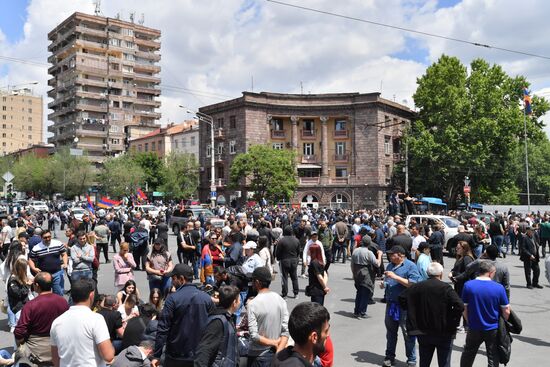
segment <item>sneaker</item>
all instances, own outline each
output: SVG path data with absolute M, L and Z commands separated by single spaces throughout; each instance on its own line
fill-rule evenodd
M 298 300 L 299 298 L 299 294 L 295 294 L 294 297 L 295 300 Z
M 354 313 L 353 316 L 357 319 L 361 319 L 361 315 L 356 313 Z
M 542 286 L 538 284 L 537 285 L 533 285 L 534 288 L 543 289 L 543 286 Z
M 394 361 L 390 359 L 385 359 L 382 366 L 387 367 L 391 367 L 395 365 Z
M 407 362 L 407 366 L 410 367 L 414 367 L 416 366 L 416 362 Z
M 529 285 L 527 285 L 526 288 L 529 289 L 533 289 L 533 286 Z

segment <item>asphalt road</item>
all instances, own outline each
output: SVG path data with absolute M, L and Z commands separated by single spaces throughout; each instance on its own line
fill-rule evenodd
M 331 334 L 335 350 L 335 366 L 380 366 L 384 360 L 385 342 L 385 329 L 383 320 L 385 305 L 381 303 L 369 306 L 368 311 L 369 318 L 361 320 L 353 319 L 353 310 L 355 293 L 348 263 L 344 264 L 333 264 L 330 269 L 329 287 L 331 291 L 325 300 L 325 305 L 331 313 Z M 550 351 L 550 289 L 542 271 L 541 282 L 545 289 L 529 290 L 525 288 L 522 264 L 516 256 L 510 256 L 499 260 L 507 264 L 511 274 L 511 305 L 523 322 L 523 334 L 514 337 L 511 360 L 508 366 L 548 366 L 547 355 Z M 112 264 L 103 264 L 102 256 L 99 274 L 99 288 L 102 293 L 114 292 Z M 6 315 L 0 313 L 0 349 L 13 347 L 13 337 L 8 331 Z M 452 366 L 458 366 L 465 339 L 465 334 L 458 334 L 454 344 L 452 359 Z M 144 272 L 136 272 L 136 281 L 144 299 L 148 299 L 148 286 Z M 397 366 L 405 366 L 405 350 L 402 337 L 400 335 L 397 347 Z M 473 366 L 486 366 L 486 358 L 482 347 Z M 299 300 L 288 298 L 289 311 L 299 302 L 309 300 L 301 291 Z M 169 239 L 170 250 L 175 257 L 175 236 L 171 235 Z M 280 281 L 278 277 L 272 284 L 271 288 L 280 293 Z M 445 258 L 446 273 L 452 266 L 454 259 Z M 376 285 L 375 300 L 379 299 L 383 293 Z M 304 288 L 308 280 L 300 278 L 300 288 Z M 0 290 L 0 300 L 5 294 L 3 286 Z M 434 359 L 432 366 L 438 365 Z

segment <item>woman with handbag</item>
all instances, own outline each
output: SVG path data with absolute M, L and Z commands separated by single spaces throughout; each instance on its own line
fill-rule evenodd
M 311 297 L 311 302 L 315 302 L 323 305 L 325 296 L 330 290 L 328 287 L 328 275 L 324 268 L 324 263 L 322 253 L 322 247 L 315 243 L 310 245 L 308 251 L 308 259 L 310 259 L 308 266 L 308 279 L 309 283 L 306 289 L 306 296 Z
M 157 238 L 154 243 L 151 253 L 147 258 L 145 270 L 146 270 L 148 277 L 150 291 L 155 288 L 160 288 L 165 298 L 171 286 L 171 278 L 165 275 L 171 272 L 174 267 L 170 252 L 168 250 L 163 240 Z

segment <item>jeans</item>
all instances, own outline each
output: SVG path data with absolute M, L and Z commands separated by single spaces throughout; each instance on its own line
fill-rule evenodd
M 497 246 L 499 255 L 502 253 L 502 247 L 504 239 L 504 236 L 502 235 L 497 235 L 492 238 L 492 244 L 493 244 Z
M 325 305 L 324 304 L 325 295 L 321 295 L 323 296 L 311 296 L 310 298 L 311 302 L 313 302 L 317 303 L 321 305 Z
M 366 287 L 360 286 L 356 286 L 356 293 L 355 302 L 354 315 L 366 315 L 369 302 L 372 298 L 372 291 Z
M 275 354 L 273 350 L 269 350 L 265 352 L 258 356 L 248 356 L 247 365 L 247 367 L 271 367 L 273 358 Z
M 76 280 L 83 279 L 92 279 L 92 270 L 73 270 L 73 272 L 71 274 L 71 282 L 78 281 Z
M 104 243 L 97 243 L 97 249 L 99 253 L 103 252 L 105 260 L 105 262 L 109 261 L 108 254 L 108 243 L 106 242 Z M 99 261 L 99 257 L 98 255 L 98 259 Z
M 438 367 L 450 367 L 450 363 L 453 343 L 453 339 L 434 335 L 418 335 L 419 351 L 419 358 L 420 360 L 419 367 L 430 367 L 434 352 L 437 348 Z
M 116 243 L 117 241 L 120 247 L 121 241 L 121 234 L 119 233 L 111 233 L 110 239 L 110 243 L 112 247 L 114 253 L 116 253 Z
M 52 292 L 56 294 L 62 296 L 64 295 L 64 270 L 62 269 L 51 275 L 53 276 L 52 277 Z
M 476 258 L 479 258 L 483 252 L 483 244 L 478 244 L 473 250 L 474 254 Z
M 539 263 L 534 260 L 526 260 L 528 261 L 524 261 L 524 272 L 527 286 L 534 285 L 538 285 L 539 281 L 540 271 Z M 531 279 L 531 272 L 532 274 L 532 282 Z
M 153 277 L 149 276 L 148 278 L 149 286 L 150 291 L 155 288 L 160 289 L 163 295 L 167 295 L 171 286 L 171 278 L 164 275 L 161 279 L 157 279 L 157 277 Z
M 416 352 L 415 347 L 416 337 L 408 335 L 406 327 L 406 311 L 402 309 L 400 311 L 400 316 L 399 321 L 396 321 L 390 316 L 388 311 L 390 306 L 389 300 L 386 306 L 385 322 L 387 345 L 386 344 L 385 358 L 394 361 L 395 357 L 399 329 L 401 329 L 404 338 L 407 360 L 408 363 L 416 363 Z
M 474 330 L 470 329 L 467 334 L 463 353 L 462 354 L 460 362 L 460 367 L 471 367 L 474 361 L 481 343 L 484 342 L 485 344 L 488 362 L 488 367 L 498 367 L 499 365 L 498 361 L 497 342 L 497 329 L 493 330 L 485 331 Z
M 292 282 L 293 292 L 296 296 L 299 292 L 299 287 L 297 274 L 298 258 L 292 258 L 290 259 L 284 259 L 280 261 L 281 274 L 282 294 L 283 298 L 288 295 L 288 277 L 290 276 Z
M 239 325 L 241 321 L 243 316 L 242 313 L 245 312 L 245 308 L 246 304 L 245 302 L 247 298 L 248 294 L 248 290 L 246 290 L 240 292 L 240 305 L 238 309 L 236 310 L 234 314 L 236 318 L 236 325 Z

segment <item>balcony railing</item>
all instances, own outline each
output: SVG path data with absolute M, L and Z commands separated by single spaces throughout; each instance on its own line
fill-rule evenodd
M 227 182 L 227 180 L 225 179 L 215 179 L 216 186 L 218 187 L 222 187 L 226 186 Z
M 222 154 L 216 154 L 215 157 L 215 162 L 218 163 L 223 163 L 224 161 L 224 155 Z
M 214 138 L 219 139 L 225 139 L 225 130 L 222 128 L 218 128 L 214 130 Z
M 334 161 L 341 162 L 347 162 L 349 159 L 349 155 L 347 154 L 335 154 L 334 157 Z
M 320 177 L 299 177 L 299 180 L 300 184 L 304 184 L 308 185 L 319 184 L 320 180 Z
M 301 163 L 317 163 L 317 156 L 315 155 L 303 155 L 301 158 Z
M 336 177 L 331 179 L 331 183 L 338 184 L 348 184 L 349 179 L 347 178 L 349 177 Z
M 346 128 L 345 130 L 334 130 L 334 137 L 337 138 L 348 138 L 349 134 L 349 132 Z
M 302 139 L 315 139 L 316 137 L 316 131 L 315 129 L 311 130 L 302 129 L 301 131 L 301 135 Z
M 271 138 L 280 139 L 284 139 L 286 136 L 285 131 L 283 130 L 271 130 Z

